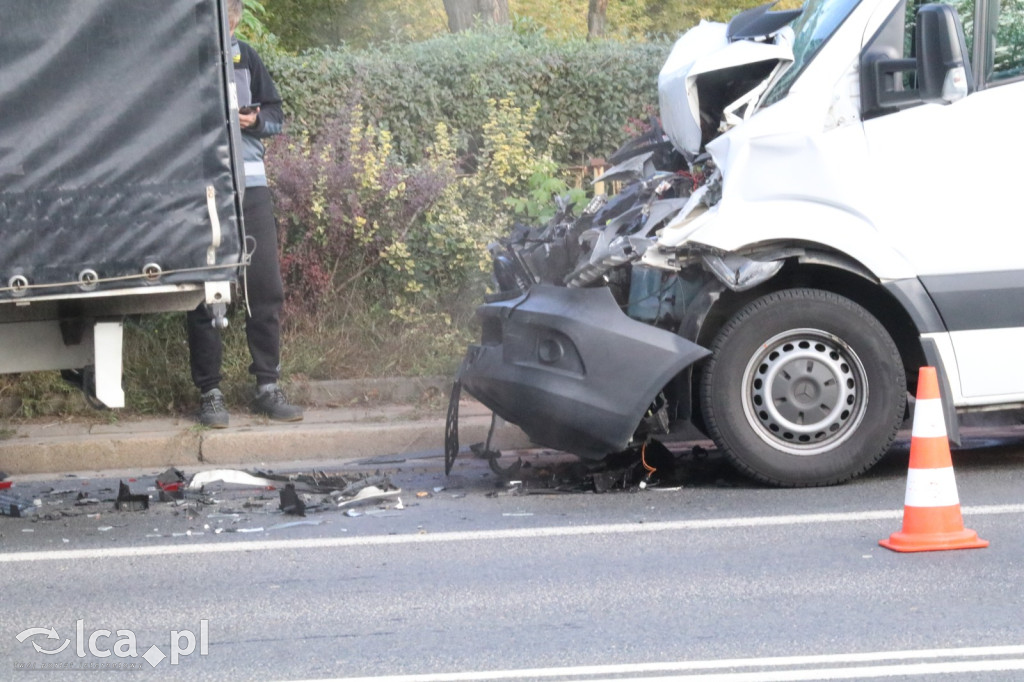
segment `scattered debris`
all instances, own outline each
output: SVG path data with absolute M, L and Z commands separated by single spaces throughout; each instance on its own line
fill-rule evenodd
M 258 472 L 257 476 L 284 483 L 292 483 L 299 492 L 320 493 L 325 494 L 337 490 L 345 489 L 351 482 L 342 476 L 326 474 L 322 471 L 315 471 L 308 473 L 300 473 L 288 475 L 279 475 L 272 472 Z
M 37 510 L 37 506 L 33 500 L 28 500 L 4 493 L 0 495 L 0 514 L 12 517 L 23 517 L 35 514 Z
M 162 472 L 120 480 L 116 489 L 106 481 L 81 479 L 64 488 L 32 489 L 39 501 L 27 493 L 11 496 L 8 489 L 0 489 L 0 516 L 32 516 L 37 523 L 71 518 L 104 520 L 88 524 L 104 533 L 118 527 L 104 505 L 111 504 L 116 511 L 146 511 L 164 514 L 176 533 L 154 517 L 152 532 L 144 537 L 185 537 L 229 533 L 261 533 L 329 523 L 318 515 L 333 511 L 354 519 L 403 515 L 402 489 L 392 484 L 388 472 L 366 470 L 337 473 L 317 470 L 283 474 L 261 469 L 217 469 L 189 475 L 171 466 Z M 509 496 L 682 490 L 685 486 L 734 485 L 724 458 L 711 456 L 701 445 L 672 449 L 654 440 L 596 462 L 550 456 L 558 453 L 513 453 L 514 465 L 498 468 L 495 461 L 502 453 L 491 449 L 489 442 L 471 448 L 498 472 L 496 477 L 485 468 L 474 470 L 494 488 L 487 496 Z M 412 479 L 414 502 L 443 495 L 457 500 L 468 496 L 460 479 L 451 477 L 444 481 Z M 505 511 L 505 517 L 528 517 L 531 511 Z M 151 528 L 139 529 L 140 536 Z
M 160 492 L 159 500 L 164 502 L 184 498 L 184 490 L 186 486 L 184 474 L 179 470 L 172 467 L 160 474 L 156 479 L 155 483 Z
M 324 520 L 304 520 L 302 521 L 296 521 L 277 524 L 266 529 L 267 532 L 295 527 L 298 526 L 316 526 L 323 525 L 327 522 Z
M 634 492 L 652 490 L 681 490 L 684 486 L 730 486 L 736 477 L 723 457 L 710 457 L 708 451 L 699 445 L 673 450 L 654 438 L 628 450 L 610 455 L 599 461 L 570 459 L 541 464 L 524 461 L 518 476 L 499 475 L 495 483 L 495 490 L 488 496 L 584 493 Z
M 195 490 L 200 489 L 209 484 L 215 482 L 220 482 L 274 490 L 278 487 L 278 482 L 265 477 L 253 475 L 244 471 L 228 469 L 200 472 L 194 475 L 188 484 L 188 490 Z
M 368 476 L 361 480 L 350 483 L 345 486 L 336 492 L 342 497 L 347 498 L 355 495 L 364 488 L 371 486 L 386 488 L 392 487 L 390 481 L 386 475 L 379 475 Z
M 296 491 L 294 484 L 288 483 L 284 488 L 280 490 L 280 504 L 279 508 L 286 514 L 301 516 L 305 516 L 306 507 L 305 503 Z
M 394 497 L 396 497 L 401 493 L 401 489 L 396 488 L 389 490 L 373 485 L 362 488 L 354 497 L 347 499 L 343 499 L 337 502 L 338 508 L 347 506 Z
M 500 466 L 497 461 L 502 455 L 501 451 L 490 449 L 490 442 L 494 427 L 494 419 L 492 414 L 492 425 L 486 442 L 482 443 L 477 443 L 470 445 L 470 449 L 477 458 L 486 459 L 490 468 L 499 478 L 508 479 L 518 475 L 524 464 L 522 457 L 517 457 L 517 461 L 507 467 Z
M 119 484 L 119 492 L 114 509 L 121 511 L 140 511 L 149 509 L 149 496 L 144 494 L 132 494 L 127 484 L 122 481 Z

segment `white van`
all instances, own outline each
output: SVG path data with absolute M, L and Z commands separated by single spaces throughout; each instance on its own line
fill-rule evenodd
M 602 287 L 535 285 L 518 297 L 482 305 L 483 342 L 471 347 L 458 377 L 464 388 L 539 443 L 592 458 L 630 447 L 656 431 L 656 423 L 694 422 L 740 469 L 766 484 L 791 486 L 841 483 L 867 470 L 887 451 L 906 415 L 907 397 L 922 365 L 937 367 L 950 437 L 958 439 L 958 412 L 1016 407 L 1024 403 L 1024 364 L 1015 360 L 1024 343 L 1024 239 L 1019 236 L 1017 160 L 1024 158 L 1024 137 L 1003 121 L 1024 99 L 1024 4 L 997 0 L 918 4 L 900 0 L 810 0 L 797 17 L 758 10 L 742 18 L 770 27 L 737 40 L 737 22 L 696 26 L 676 44 L 661 77 L 662 123 L 675 148 L 704 173 L 682 211 L 650 236 L 620 235 L 629 262 L 609 263 Z M 629 287 L 645 272 L 676 280 L 654 293 L 671 291 L 673 315 L 640 322 L 628 318 L 611 272 L 630 267 Z

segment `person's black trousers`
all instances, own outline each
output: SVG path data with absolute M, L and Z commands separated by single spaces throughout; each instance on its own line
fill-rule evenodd
M 255 245 L 246 276 L 246 286 L 249 314 L 246 318 L 246 336 L 252 360 L 249 370 L 256 378 L 257 386 L 276 382 L 279 375 L 280 353 L 280 313 L 284 297 L 277 245 L 277 228 L 271 191 L 266 187 L 250 187 L 245 190 L 243 208 L 245 230 L 250 242 L 255 239 Z M 221 333 L 211 325 L 211 317 L 204 303 L 186 315 L 192 379 L 202 393 L 218 387 L 221 381 L 222 344 Z

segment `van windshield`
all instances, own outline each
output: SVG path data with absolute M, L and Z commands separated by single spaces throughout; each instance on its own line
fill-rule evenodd
M 762 102 L 762 106 L 768 106 L 784 98 L 795 81 L 821 48 L 860 2 L 860 0 L 810 0 L 800 16 L 793 25 L 794 32 L 793 43 L 793 62 L 770 87 Z

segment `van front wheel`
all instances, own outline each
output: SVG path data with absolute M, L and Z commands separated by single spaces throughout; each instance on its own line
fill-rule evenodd
M 848 299 L 822 290 L 800 288 L 774 292 L 752 302 L 735 314 L 717 335 L 701 378 L 701 404 L 706 427 L 718 447 L 741 471 L 765 483 L 782 486 L 815 486 L 842 483 L 866 471 L 886 453 L 902 422 L 906 401 L 906 380 L 900 355 L 888 332 L 866 309 Z

